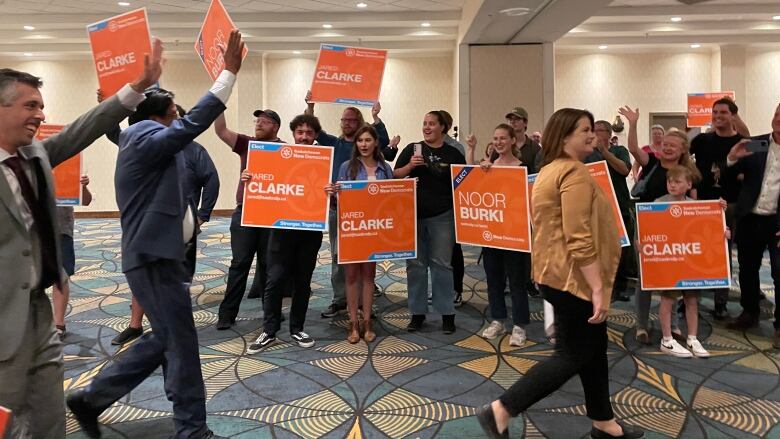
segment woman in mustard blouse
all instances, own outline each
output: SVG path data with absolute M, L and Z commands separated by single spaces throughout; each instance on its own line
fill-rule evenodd
M 555 353 L 549 360 L 534 367 L 498 399 L 478 410 L 477 417 L 489 438 L 509 438 L 508 425 L 511 419 L 559 388 L 575 375 L 579 375 L 584 389 L 588 417 L 592 419 L 593 425 L 590 435 L 593 439 L 612 438 L 643 438 L 644 432 L 616 421 L 610 403 L 607 352 L 607 328 L 606 321 L 612 287 L 621 252 L 617 228 L 608 199 L 595 182 L 582 162 L 594 149 L 593 115 L 585 110 L 565 108 L 554 113 L 545 129 L 544 165 L 536 180 L 533 191 L 533 277 L 545 299 L 553 305 L 556 325 L 556 340 Z

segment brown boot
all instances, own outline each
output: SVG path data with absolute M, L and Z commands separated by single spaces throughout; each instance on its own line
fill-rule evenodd
M 358 343 L 360 340 L 359 321 L 351 321 L 348 336 L 347 341 L 352 344 Z
M 375 340 L 376 336 L 375 332 L 373 330 L 372 319 L 367 319 L 369 320 L 365 320 L 365 331 L 363 337 L 365 341 L 369 343 Z

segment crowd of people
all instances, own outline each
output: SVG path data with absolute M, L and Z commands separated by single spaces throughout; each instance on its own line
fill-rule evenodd
M 246 354 L 258 354 L 276 342 L 283 320 L 282 297 L 292 297 L 288 320 L 291 342 L 309 349 L 317 343 L 305 329 L 313 273 L 323 238 L 323 232 L 241 226 L 248 149 L 251 141 L 280 142 L 281 117 L 272 109 L 255 110 L 254 134 L 242 134 L 228 128 L 223 114 L 241 65 L 244 44 L 238 31 L 233 31 L 224 50 L 225 69 L 189 113 L 176 106 L 174 92 L 154 87 L 162 72 L 162 44 L 156 39 L 139 78 L 99 104 L 55 135 L 41 142 L 33 138 L 44 117 L 40 78 L 10 69 L 0 69 L 0 178 L 0 220 L 9 225 L 0 235 L 0 271 L 3 275 L 0 354 L 0 404 L 13 410 L 11 438 L 63 438 L 65 402 L 88 437 L 101 437 L 97 416 L 163 365 L 166 395 L 173 403 L 175 437 L 215 438 L 206 424 L 205 396 L 189 290 L 195 270 L 195 250 L 200 226 L 210 218 L 219 185 L 218 173 L 205 148 L 193 140 L 213 124 L 218 137 L 240 157 L 240 179 L 230 226 L 232 258 L 216 327 L 223 331 L 235 325 L 253 261 L 258 261 L 249 297 L 262 299 L 263 332 L 248 346 Z M 574 375 L 581 376 L 594 438 L 643 437 L 641 430 L 616 421 L 609 400 L 606 321 L 611 301 L 627 300 L 628 280 L 638 276 L 635 246 L 621 248 L 609 200 L 588 173 L 585 162 L 606 161 L 627 233 L 635 239 L 634 202 L 722 200 L 728 225 L 723 238 L 737 243 L 742 313 L 727 326 L 742 331 L 758 324 L 762 296 L 759 275 L 763 253 L 768 249 L 775 288 L 780 280 L 780 212 L 780 105 L 772 117 L 772 133 L 755 138 L 769 146 L 766 152 L 750 150 L 747 130 L 733 101 L 722 99 L 713 104 L 712 131 L 689 140 L 684 132 L 652 126 L 649 146 L 638 146 L 639 111 L 625 106 L 618 111 L 628 122 L 627 149 L 614 141 L 612 125 L 586 111 L 568 108 L 555 111 L 542 131 L 527 135 L 529 114 L 517 106 L 496 127 L 481 159 L 477 159 L 477 137 L 469 134 L 465 146 L 452 136 L 453 118 L 446 110 L 434 110 L 423 115 L 422 139 L 399 149 L 400 137 L 390 138 L 377 102 L 371 109 L 372 124 L 365 121 L 359 108 L 343 109 L 339 136 L 324 132 L 308 94 L 304 111 L 288 123 L 293 143 L 334 147 L 333 180 L 323 188 L 332 198 L 329 223 L 333 301 L 321 316 L 328 319 L 346 311 L 350 319 L 346 339 L 350 343 L 375 341 L 376 263 L 337 264 L 337 207 L 341 181 L 413 178 L 417 179 L 417 256 L 406 261 L 410 332 L 423 330 L 431 306 L 440 317 L 444 334 L 456 332 L 456 309 L 463 301 L 463 251 L 455 239 L 450 165 L 524 166 L 537 176 L 532 199 L 533 254 L 485 247 L 480 254 L 486 277 L 489 322 L 480 334 L 488 340 L 503 336 L 511 326 L 510 346 L 524 346 L 529 318 L 529 296 L 539 296 L 552 305 L 555 319 L 555 355 L 532 369 L 497 400 L 479 409 L 477 419 L 490 437 L 508 437 L 508 421 L 558 388 Z M 133 295 L 131 324 L 112 341 L 118 345 L 140 338 L 101 370 L 87 387 L 63 396 L 62 338 L 67 336 L 64 319 L 68 296 L 67 276 L 74 273 L 73 210 L 55 208 L 50 169 L 89 146 L 104 134 L 120 147 L 114 179 L 122 233 L 122 269 Z M 678 357 L 709 356 L 697 337 L 699 291 L 660 293 L 660 351 Z M 636 287 L 636 340 L 652 343 L 649 316 L 652 292 Z M 713 318 L 728 319 L 728 290 L 715 290 Z M 675 303 L 681 296 L 688 336 L 678 327 Z M 775 309 L 774 347 L 780 348 L 780 310 Z M 91 200 L 86 175 L 82 180 L 85 205 Z M 148 316 L 152 331 L 142 331 L 142 315 Z M 54 312 L 44 290 L 53 286 Z M 507 285 L 511 302 L 511 320 L 505 299 Z M 120 131 L 119 123 L 127 117 L 130 127 Z M 636 181 L 631 192 L 626 181 L 630 174 Z

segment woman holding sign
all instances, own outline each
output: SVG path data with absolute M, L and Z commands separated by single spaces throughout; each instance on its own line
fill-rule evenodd
M 504 296 L 504 287 L 508 276 L 512 305 L 512 319 L 514 324 L 509 342 L 510 346 L 524 346 L 526 339 L 525 325 L 530 321 L 528 297 L 526 286 L 528 282 L 528 266 L 530 261 L 526 253 L 496 248 L 484 247 L 482 251 L 483 261 L 487 283 L 490 314 L 493 320 L 490 324 L 482 333 L 482 337 L 488 339 L 494 339 L 502 335 L 506 332 L 503 321 L 507 318 L 507 309 Z M 494 165 L 503 166 L 520 166 L 524 164 L 515 156 L 516 140 L 516 135 L 514 130 L 510 125 L 502 123 L 495 128 L 492 143 L 498 155 L 492 162 L 489 154 L 480 164 L 483 169 L 488 170 Z M 477 139 L 471 134 L 467 139 L 468 145 L 468 151 L 472 157 L 477 144 Z
M 418 179 L 416 191 L 417 201 L 417 258 L 407 260 L 408 302 L 412 318 L 406 329 L 411 332 L 420 330 L 426 318 L 427 308 L 428 271 L 430 268 L 432 283 L 432 302 L 434 309 L 442 315 L 442 328 L 445 335 L 455 332 L 454 316 L 454 286 L 451 262 L 455 238 L 450 164 L 465 164 L 465 157 L 455 148 L 444 143 L 444 135 L 449 128 L 445 116 L 438 111 L 431 111 L 425 115 L 423 126 L 424 141 L 408 144 L 397 158 L 394 174 L 396 178 L 414 177 Z
M 361 339 L 358 312 L 359 306 L 362 302 L 362 310 L 365 321 L 365 329 L 363 337 L 366 342 L 372 342 L 376 337 L 371 321 L 376 266 L 375 262 L 358 263 L 346 264 L 346 294 L 347 304 L 350 320 L 350 325 L 347 339 L 349 343 L 355 344 Z M 357 181 L 393 179 L 393 171 L 389 164 L 385 161 L 379 147 L 377 131 L 370 125 L 363 125 L 355 134 L 355 141 L 350 160 L 341 165 L 338 174 L 337 181 Z M 325 191 L 332 196 L 339 191 L 339 184 L 327 184 Z
M 676 131 L 670 131 L 664 135 L 661 147 L 657 154 L 651 154 L 639 148 L 637 137 L 637 127 L 639 116 L 639 110 L 624 106 L 617 111 L 629 121 L 628 141 L 629 151 L 642 168 L 642 176 L 631 191 L 632 196 L 638 198 L 640 202 L 652 202 L 661 197 L 668 194 L 667 185 L 667 170 L 679 166 L 687 167 L 692 172 L 694 185 L 701 181 L 701 175 L 695 165 L 689 153 L 689 144 L 686 134 Z M 644 344 L 650 344 L 649 328 L 649 314 L 651 303 L 651 292 L 637 287 L 635 298 L 637 319 L 636 328 L 636 340 Z M 681 337 L 681 333 L 677 325 L 677 315 L 673 311 L 672 316 L 673 334 Z M 637 285 L 641 285 L 642 281 L 638 280 Z
M 618 267 L 621 251 L 611 204 L 582 162 L 594 149 L 593 115 L 585 110 L 565 108 L 553 113 L 545 129 L 544 165 L 536 180 L 533 191 L 533 227 L 535 231 L 533 245 L 534 277 L 545 300 L 553 304 L 556 324 L 556 351 L 549 360 L 532 368 L 498 399 L 478 410 L 477 419 L 490 438 L 509 438 L 508 425 L 511 419 L 556 390 L 575 375 L 579 375 L 584 389 L 588 417 L 594 422 L 589 436 L 594 439 L 611 438 L 642 438 L 644 433 L 616 421 L 610 402 L 607 351 L 607 329 L 606 320 L 614 277 Z

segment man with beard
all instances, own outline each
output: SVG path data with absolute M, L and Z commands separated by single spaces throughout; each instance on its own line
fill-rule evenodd
M 232 258 L 229 270 L 225 295 L 219 309 L 219 315 L 216 327 L 219 331 L 229 329 L 235 322 L 246 286 L 247 280 L 253 259 L 257 255 L 254 285 L 248 298 L 262 297 L 265 291 L 267 262 L 266 257 L 269 229 L 242 226 L 241 221 L 243 205 L 244 181 L 240 180 L 236 192 L 236 207 L 232 215 L 230 229 Z M 219 116 L 215 122 L 214 127 L 217 134 L 240 158 L 240 170 L 246 169 L 248 148 L 249 141 L 261 141 L 283 143 L 277 136 L 281 121 L 279 115 L 271 109 L 262 110 L 258 109 L 253 114 L 256 119 L 254 137 L 238 133 L 227 128 L 224 114 Z
M 334 146 L 332 182 L 335 182 L 340 166 L 350 159 L 355 139 L 355 132 L 365 124 L 363 116 L 359 109 L 355 107 L 348 107 L 343 110 L 340 122 L 341 135 L 337 137 L 322 131 L 318 132 L 316 140 L 319 145 Z M 337 262 L 338 258 L 337 235 L 337 216 L 335 204 L 332 203 L 329 213 L 329 235 L 332 258 L 332 269 L 331 280 L 334 296 L 331 305 L 321 313 L 321 317 L 330 319 L 346 309 L 345 273 L 343 269 Z M 395 135 L 391 143 L 385 124 L 379 117 L 381 105 L 378 101 L 372 108 L 373 126 L 377 132 L 380 149 L 386 160 L 391 161 L 395 158 L 400 137 Z M 305 114 L 314 115 L 314 104 L 311 100 L 311 91 L 308 91 L 306 97 L 307 108 Z

